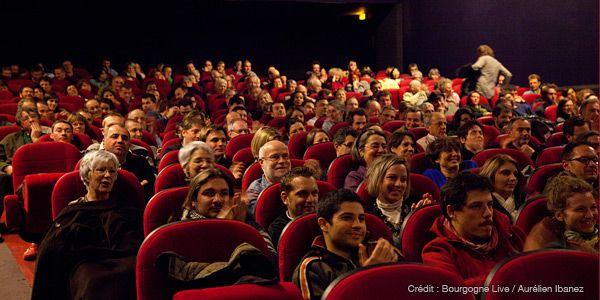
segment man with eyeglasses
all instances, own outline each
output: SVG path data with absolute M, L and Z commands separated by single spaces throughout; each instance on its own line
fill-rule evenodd
M 234 137 L 242 134 L 246 134 L 250 133 L 250 130 L 249 130 L 247 121 L 240 119 L 238 119 L 227 125 L 227 134 L 230 140 L 234 138 Z
M 287 146 L 281 141 L 274 140 L 266 143 L 260 148 L 258 161 L 263 171 L 263 175 L 251 183 L 246 192 L 248 207 L 248 211 L 252 217 L 254 216 L 258 195 L 265 189 L 272 184 L 278 183 L 291 169 L 291 163 Z
M 441 138 L 446 137 L 447 133 L 447 123 L 446 118 L 444 114 L 440 112 L 432 112 L 430 116 L 425 115 L 425 126 L 428 130 L 428 134 L 416 141 L 423 149 L 427 149 L 428 145 L 437 139 Z
M 562 156 L 562 166 L 564 170 L 556 176 L 569 176 L 578 178 L 585 181 L 594 187 L 594 195 L 598 197 L 598 154 L 592 145 L 585 141 L 580 141 L 576 142 L 570 142 L 565 147 Z M 544 191 L 544 195 L 549 186 L 547 184 Z

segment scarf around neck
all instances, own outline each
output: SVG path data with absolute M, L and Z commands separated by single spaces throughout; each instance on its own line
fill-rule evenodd
M 396 227 L 400 227 L 402 222 L 402 207 L 403 201 L 398 201 L 394 203 L 386 203 L 377 199 L 376 202 L 377 207 L 381 210 L 382 213 L 388 220 L 391 223 Z
M 450 234 L 455 236 L 457 240 L 461 242 L 471 249 L 482 254 L 486 254 L 495 249 L 498 245 L 498 233 L 496 227 L 497 226 L 493 226 L 492 233 L 491 237 L 489 241 L 483 244 L 476 244 L 460 236 L 456 231 L 448 219 L 444 218 L 443 225 L 444 227 Z

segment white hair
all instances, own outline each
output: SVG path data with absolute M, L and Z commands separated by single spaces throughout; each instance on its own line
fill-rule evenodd
M 118 170 L 120 166 L 118 159 L 114 154 L 105 150 L 95 150 L 89 152 L 81 159 L 79 171 L 80 177 L 86 188 L 88 187 L 90 174 L 100 163 L 105 163 L 112 160 Z
M 214 154 L 212 148 L 204 142 L 200 141 L 195 141 L 189 143 L 178 151 L 178 159 L 181 166 L 185 171 L 187 166 L 188 165 L 192 155 L 196 150 L 200 149 L 204 151 L 210 155 L 212 160 L 214 161 Z

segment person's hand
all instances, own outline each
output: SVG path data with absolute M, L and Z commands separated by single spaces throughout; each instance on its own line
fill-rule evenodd
M 526 154 L 531 157 L 535 152 L 535 151 L 532 147 L 527 144 L 525 144 L 520 147 L 520 151 L 525 153 Z
M 172 106 L 174 107 L 169 108 L 166 113 L 166 118 L 169 119 L 174 116 L 178 114 L 179 112 L 179 108 L 176 106 Z
M 233 173 L 234 177 L 236 180 L 240 180 L 242 177 L 244 172 L 245 166 L 246 165 L 242 162 L 233 162 L 229 169 Z
M 4 172 L 9 175 L 12 175 L 13 171 L 13 169 L 11 165 L 9 165 L 4 168 Z
M 425 193 L 422 198 L 422 199 L 417 202 L 418 203 L 413 203 L 411 206 L 411 211 L 413 211 L 423 206 L 429 205 L 429 204 L 433 203 L 432 195 L 428 193 Z
M 144 186 L 148 184 L 150 182 L 147 180 L 142 180 L 140 183 L 141 186 Z
M 246 204 L 243 200 L 242 202 L 240 193 L 235 193 L 233 197 L 232 197 L 225 203 L 223 207 L 217 216 L 217 218 L 221 219 L 236 220 L 244 222 L 246 218 L 247 208 Z
M 32 121 L 31 124 L 31 133 L 30 135 L 32 139 L 32 142 L 37 142 L 39 138 L 42 134 L 42 129 L 40 124 L 36 121 Z
M 384 263 L 392 262 L 396 262 L 398 260 L 398 256 L 396 252 L 397 249 L 386 240 L 380 237 L 373 251 L 370 256 L 368 256 L 366 247 L 362 244 L 359 244 L 359 260 L 361 266 L 365 266 Z

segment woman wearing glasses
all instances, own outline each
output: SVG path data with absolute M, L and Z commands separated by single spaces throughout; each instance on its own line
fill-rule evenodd
M 366 174 L 369 167 L 376 158 L 388 152 L 387 147 L 388 149 L 385 133 L 381 131 L 370 129 L 372 130 L 367 130 L 360 134 L 353 147 L 351 153 L 354 161 L 360 164 L 358 169 L 349 173 L 346 178 L 344 183 L 344 187 L 353 191 L 356 191 L 361 182 L 365 179 Z

